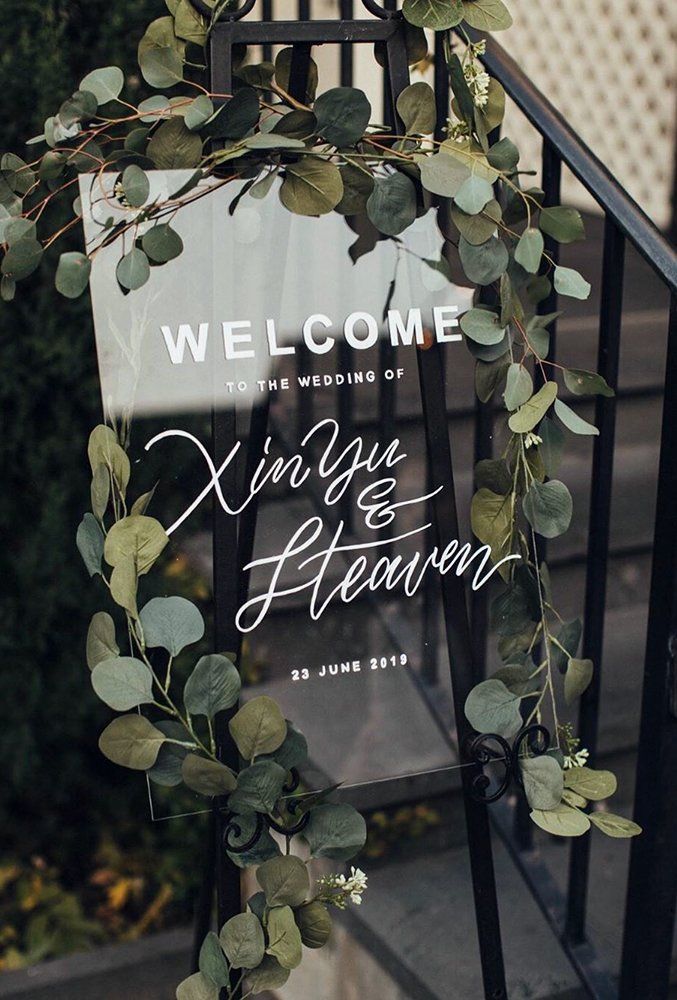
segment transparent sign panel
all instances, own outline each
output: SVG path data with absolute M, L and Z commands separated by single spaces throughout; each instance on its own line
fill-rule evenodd
M 309 788 L 341 781 L 347 787 L 457 766 L 448 667 L 432 673 L 425 640 L 440 572 L 455 572 L 463 538 L 444 555 L 434 545 L 429 498 L 441 486 L 428 481 L 416 353 L 438 340 L 451 370 L 463 352 L 457 316 L 470 306 L 471 290 L 453 285 L 438 265 L 443 241 L 431 210 L 399 238 L 374 243 L 335 212 L 317 219 L 291 215 L 280 203 L 274 188 L 262 200 L 245 193 L 234 208 L 236 182 L 180 210 L 171 223 L 183 239 L 184 253 L 164 266 L 152 268 L 149 282 L 125 296 L 114 278 L 121 245 L 104 246 L 111 222 L 125 221 L 126 210 L 113 196 L 111 177 L 80 179 L 87 242 L 98 247 L 90 278 L 104 413 L 131 421 L 132 482 L 137 495 L 155 487 L 150 511 L 170 533 L 171 546 L 143 584 L 140 601 L 164 594 L 182 594 L 200 605 L 207 619 L 212 613 L 212 518 L 238 518 L 257 509 L 246 592 L 240 594 L 236 621 L 243 638 L 243 698 L 269 693 L 307 737 L 312 769 L 304 777 Z M 155 818 L 198 810 L 205 804 L 185 790 L 150 783 Z M 212 455 L 212 411 L 236 413 L 237 438 L 225 454 Z M 210 622 L 205 639 L 182 653 L 172 668 L 178 689 L 198 656 L 214 650 Z M 187 172 L 150 172 L 152 193 L 165 195 L 179 189 Z M 249 432 L 252 410 L 269 405 L 267 431 L 259 440 Z M 234 497 L 221 485 L 236 468 L 239 493 Z M 235 553 L 217 572 L 235 573 Z M 128 250 L 137 232 L 124 235 Z

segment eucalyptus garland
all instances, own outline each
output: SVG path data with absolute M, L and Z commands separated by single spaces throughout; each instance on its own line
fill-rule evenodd
M 366 822 L 352 806 L 327 801 L 336 786 L 313 793 L 298 792 L 298 771 L 308 761 L 307 741 L 267 695 L 248 700 L 231 718 L 228 728 L 244 764 L 237 773 L 219 761 L 213 723 L 217 713 L 234 708 L 240 697 L 241 678 L 230 654 L 203 655 L 187 671 L 187 648 L 203 639 L 205 624 L 198 607 L 181 596 L 153 597 L 139 609 L 137 602 L 138 579 L 150 571 L 170 540 L 159 521 L 146 513 L 153 494 L 143 494 L 129 505 L 130 460 L 122 443 L 128 436 L 102 424 L 89 435 L 88 454 L 92 474 L 91 507 L 78 528 L 77 544 L 90 576 L 101 578 L 119 612 L 123 612 L 125 654 L 121 653 L 115 621 L 106 610 L 94 614 L 87 633 L 86 652 L 93 690 L 107 706 L 119 713 L 103 731 L 98 742 L 103 755 L 118 765 L 146 773 L 152 783 L 170 788 L 182 785 L 210 801 L 218 797 L 229 817 L 224 850 L 240 868 L 254 868 L 260 890 L 247 901 L 245 912 L 228 920 L 217 934 L 210 932 L 202 944 L 198 972 L 178 986 L 177 1000 L 219 1000 L 222 989 L 229 998 L 253 995 L 282 986 L 301 961 L 303 946 L 320 949 L 328 940 L 333 926 L 328 907 L 345 908 L 349 902 L 359 904 L 368 880 L 358 868 L 311 880 L 309 857 L 345 862 L 365 846 Z M 302 857 L 292 851 L 303 837 Z
M 504 116 L 505 91 L 482 67 L 485 43 L 469 37 L 466 26 L 483 32 L 508 28 L 512 20 L 503 0 L 404 0 L 409 63 L 422 63 L 429 53 L 425 28 L 442 34 L 452 93 L 445 138 L 437 142 L 435 94 L 425 81 L 409 85 L 396 100 L 402 130 L 373 123 L 369 100 L 357 87 L 335 87 L 317 96 L 318 73 L 311 59 L 304 101 L 288 94 L 292 49 L 282 49 L 273 62 L 251 63 L 241 51 L 232 94 L 211 93 L 204 85 L 205 46 L 224 6 L 215 7 L 210 20 L 200 17 L 189 0 L 167 0 L 168 13 L 149 24 L 137 50 L 142 77 L 157 93 L 135 105 L 124 97 L 125 74 L 113 65 L 90 72 L 29 144 L 26 159 L 6 152 L 0 162 L 1 293 L 12 299 L 18 283 L 37 269 L 46 250 L 81 221 L 81 204 L 74 191 L 79 174 L 113 174 L 115 207 L 127 210 L 121 222 L 109 217 L 85 252 L 62 252 L 55 273 L 56 290 L 70 298 L 86 290 L 93 258 L 105 246 L 119 247 L 116 277 L 123 295 L 146 283 L 151 269 L 180 256 L 184 245 L 172 222 L 180 209 L 235 181 L 241 183 L 230 207 L 232 213 L 245 193 L 261 199 L 274 191 L 288 211 L 310 217 L 338 211 L 358 235 L 350 251 L 353 259 L 371 251 L 379 240 L 397 238 L 422 214 L 436 207 L 444 244 L 441 258 L 425 262 L 449 276 L 448 258 L 457 255 L 467 280 L 485 291 L 480 302 L 461 317 L 460 326 L 476 364 L 476 392 L 483 404 L 500 397 L 507 413 L 502 457 L 478 463 L 471 511 L 472 531 L 497 560 L 519 555 L 501 567 L 504 587 L 491 606 L 502 667 L 470 693 L 465 714 L 477 732 L 513 740 L 525 724 L 553 720 L 558 748 L 540 755 L 522 743 L 519 760 L 522 780 L 534 822 L 552 834 L 578 836 L 595 826 L 612 837 L 639 834 L 639 826 L 596 805 L 616 791 L 614 775 L 590 768 L 569 715 L 593 677 L 593 662 L 579 657 L 581 621 L 564 621 L 557 612 L 546 564 L 538 556 L 538 537 L 552 539 L 567 531 L 574 513 L 570 491 L 557 477 L 566 436 L 599 433 L 560 397 L 562 386 L 575 397 L 614 393 L 600 375 L 549 360 L 549 328 L 559 314 L 538 311 L 551 293 L 585 300 L 591 286 L 576 270 L 557 264 L 546 251 L 545 237 L 565 245 L 585 237 L 581 215 L 571 207 L 544 204 L 544 194 L 519 167 L 520 151 L 507 136 L 494 141 Z M 157 725 L 136 714 L 116 719 L 101 737 L 104 754 L 141 771 L 170 767 L 197 792 L 238 795 L 235 776 L 215 759 L 206 691 L 219 690 L 217 711 L 236 702 L 240 684 L 233 663 L 221 654 L 201 659 L 184 693 L 185 712 L 170 698 L 173 647 L 199 630 L 198 616 L 177 598 L 155 599 L 138 612 L 135 586 L 168 541 L 160 524 L 145 515 L 145 497 L 126 510 L 129 463 L 123 446 L 128 430 L 100 427 L 91 441 L 92 509 L 79 528 L 79 542 L 90 571 L 104 574 L 102 559 L 111 567 L 107 584 L 114 602 L 124 609 L 133 657 L 119 657 L 109 617 L 96 617 L 87 645 L 101 654 L 92 675 L 95 690 L 115 708 L 148 704 L 172 717 Z M 257 711 L 280 743 L 247 754 L 236 722 L 233 735 L 250 768 L 266 772 L 265 797 L 256 803 L 281 810 L 284 764 L 274 757 L 296 740 L 273 704 L 256 698 L 235 719 Z M 187 181 L 166 197 L 151 198 L 147 170 L 190 170 Z M 51 201 L 72 201 L 73 218 L 57 232 L 47 229 Z M 163 675 L 145 657 L 158 636 L 169 655 Z M 195 729 L 194 716 L 204 718 L 208 734 Z M 269 917 L 253 912 L 262 928 Z

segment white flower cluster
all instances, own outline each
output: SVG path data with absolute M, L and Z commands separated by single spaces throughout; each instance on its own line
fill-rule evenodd
M 586 766 L 589 756 L 589 750 L 583 748 L 564 756 L 563 763 L 563 769 L 569 769 Z
M 336 874 L 325 876 L 318 880 L 318 884 L 323 890 L 318 898 L 325 902 L 335 906 L 340 909 L 345 909 L 349 901 L 355 905 L 360 905 L 362 901 L 362 895 L 367 888 L 368 876 L 359 869 L 351 867 L 350 874 L 347 878 L 344 874 Z
M 491 78 L 481 65 L 473 59 L 467 63 L 464 68 L 464 76 L 476 107 L 482 109 L 487 105 L 488 99 L 488 91 Z

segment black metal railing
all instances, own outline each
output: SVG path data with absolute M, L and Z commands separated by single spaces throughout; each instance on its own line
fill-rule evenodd
M 589 996 L 601 1000 L 667 1000 L 677 884 L 677 798 L 671 773 L 677 764 L 677 318 L 677 261 L 668 243 L 566 121 L 499 45 L 490 39 L 483 62 L 542 138 L 542 183 L 547 204 L 559 201 L 563 165 L 567 167 L 596 201 L 605 218 L 599 321 L 598 370 L 612 385 L 618 382 L 626 243 L 635 248 L 662 283 L 671 299 L 663 405 L 653 556 L 634 816 L 645 832 L 632 842 L 620 984 L 604 969 L 587 937 L 586 915 L 590 868 L 590 835 L 575 840 L 571 846 L 567 892 L 563 893 L 533 847 L 523 797 L 515 808 L 503 800 L 492 805 L 466 801 L 470 854 L 485 996 L 497 1000 L 507 998 L 487 811 Z M 353 43 L 380 42 L 387 53 L 383 79 L 385 121 L 397 122 L 393 99 L 408 82 L 403 29 L 393 0 L 379 6 L 372 0 L 360 0 L 371 16 L 354 21 L 355 0 L 337 0 L 337 20 L 313 21 L 311 0 L 298 0 L 296 21 L 275 20 L 276 0 L 261 0 L 261 22 L 229 14 L 212 34 L 211 68 L 214 90 L 229 92 L 233 44 L 260 44 L 267 59 L 274 45 L 293 45 L 291 90 L 303 97 L 311 46 L 332 43 L 340 45 L 340 83 L 353 83 Z M 597 663 L 596 678 L 581 700 L 579 735 L 593 757 L 597 751 L 610 533 L 617 397 L 596 399 L 596 423 L 600 430 L 592 453 L 589 521 L 586 552 L 584 655 Z M 429 652 L 438 646 L 438 609 L 442 595 L 459 728 L 459 691 L 481 676 L 486 656 L 487 612 L 485 596 L 472 600 L 472 658 L 469 634 L 450 635 L 449 596 L 438 586 L 425 592 L 423 648 Z M 447 430 L 452 415 L 445 398 L 441 361 L 434 352 L 418 352 L 427 444 L 428 476 L 452 484 L 452 505 L 435 510 L 438 531 L 454 528 L 453 482 Z M 392 435 L 399 410 L 393 383 L 381 379 L 374 430 L 380 436 Z M 449 107 L 449 83 L 439 35 L 436 40 L 434 75 L 438 116 L 437 138 L 441 138 Z M 479 403 L 475 411 L 475 457 L 492 455 L 494 408 Z M 352 397 L 343 391 L 336 396 L 336 411 L 343 439 L 348 440 L 357 424 Z M 302 436 L 312 423 L 312 396 L 302 392 L 297 402 L 296 433 Z M 236 431 L 229 415 L 216 414 L 214 426 L 215 446 L 219 451 Z M 267 404 L 254 412 L 248 435 L 256 440 L 268 427 Z M 227 621 L 235 596 L 216 587 L 217 620 Z M 235 542 L 220 526 L 215 534 L 215 568 L 219 551 Z M 337 351 L 338 372 L 347 373 L 351 361 L 345 350 Z M 435 683 L 435 669 L 429 662 L 421 672 L 423 683 Z M 541 309 L 551 313 L 558 307 L 554 290 Z M 388 344 L 381 350 L 381 366 L 393 367 Z M 238 639 L 225 629 L 219 638 L 224 649 Z M 222 918 L 235 902 L 222 890 Z M 251 546 L 256 525 L 251 523 L 243 536 Z M 346 492 L 343 513 L 348 519 L 353 499 Z M 559 249 L 553 241 L 547 251 L 555 260 Z M 464 793 L 469 801 L 471 779 L 464 779 Z M 243 6 L 257 14 L 253 0 Z M 555 325 L 550 342 L 555 350 Z M 279 12 L 289 14 L 286 1 Z

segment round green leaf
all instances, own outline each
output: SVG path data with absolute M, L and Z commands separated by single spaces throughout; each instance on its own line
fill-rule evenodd
M 184 687 L 184 701 L 187 711 L 192 715 L 202 715 L 212 720 L 217 713 L 232 707 L 238 700 L 241 688 L 241 679 L 236 667 L 226 656 L 219 654 L 210 654 L 200 658 Z
M 183 250 L 183 242 L 178 233 L 168 224 L 158 224 L 146 232 L 142 238 L 142 247 L 149 258 L 157 263 L 165 263 L 179 256 Z
M 257 814 L 249 812 L 237 815 L 235 819 L 239 832 L 232 830 L 229 836 L 229 843 L 233 849 L 226 852 L 231 861 L 239 868 L 246 869 L 259 865 L 273 858 L 281 856 L 281 851 L 277 842 L 265 828 L 251 846 L 244 849 L 247 844 L 251 844 L 257 829 Z
M 509 429 L 515 433 L 526 433 L 533 430 L 542 419 L 549 408 L 555 400 L 558 391 L 557 382 L 546 382 L 543 387 L 517 410 L 509 419 Z
M 214 114 L 214 107 L 210 98 L 204 94 L 200 94 L 187 108 L 184 118 L 184 122 L 187 128 L 192 131 L 197 130 Z
M 571 495 L 565 484 L 557 480 L 550 480 L 544 483 L 534 481 L 524 497 L 522 505 L 525 516 L 534 530 L 544 538 L 554 538 L 566 532 L 570 524 L 573 510 L 573 505 Z
M 265 954 L 265 940 L 263 931 L 259 918 L 251 912 L 236 915 L 225 923 L 221 929 L 219 937 L 221 945 L 232 967 L 236 969 L 255 969 L 262 961 Z
M 590 820 L 587 815 L 566 804 L 560 804 L 557 808 L 550 810 L 533 809 L 530 815 L 532 820 L 541 828 L 552 835 L 568 837 L 584 835 L 590 828 Z
M 402 10 L 405 18 L 413 25 L 438 31 L 449 29 L 458 25 L 464 16 L 463 3 L 459 0 L 405 0 Z
M 312 949 L 319 949 L 327 943 L 332 931 L 332 921 L 326 906 L 318 901 L 313 901 L 298 908 L 295 912 L 295 918 L 300 932 L 303 945 Z
M 260 866 L 257 871 L 256 876 L 258 882 L 265 894 L 268 906 L 297 906 L 302 904 L 305 900 L 310 888 L 310 882 L 308 869 L 301 859 L 293 855 L 287 855 L 271 859 Z
M 305 736 L 287 719 L 287 734 L 284 741 L 280 747 L 270 755 L 263 755 L 258 759 L 270 759 L 288 771 L 306 762 L 308 755 L 308 746 Z
M 286 722 L 277 704 L 267 696 L 259 696 L 246 703 L 236 714 L 229 724 L 229 729 L 241 755 L 246 760 L 251 761 L 255 756 L 272 753 L 282 745 L 287 734 Z
M 206 935 L 201 947 L 199 955 L 199 970 L 206 978 L 219 987 L 228 986 L 230 978 L 229 969 L 218 936 L 211 930 Z
M 124 85 L 124 75 L 121 69 L 115 66 L 110 66 L 94 70 L 81 79 L 78 90 L 92 93 L 100 106 L 118 98 Z
M 146 664 L 132 657 L 118 657 L 104 660 L 95 667 L 91 675 L 92 686 L 99 698 L 116 711 L 125 711 L 153 702 L 152 683 L 152 676 Z
M 183 761 L 188 753 L 188 748 L 169 741 L 192 742 L 192 738 L 185 728 L 181 723 L 171 720 L 155 722 L 156 727 L 167 737 L 167 741 L 161 746 L 155 764 L 148 770 L 147 774 L 150 780 L 163 787 L 175 787 L 181 784 L 183 779 L 182 772 Z
M 203 133 L 213 138 L 231 139 L 236 141 L 243 139 L 258 123 L 260 111 L 258 94 L 252 87 L 243 87 L 236 92 L 233 97 L 220 106 L 212 117 L 204 126 Z
M 499 495 L 484 487 L 478 490 L 472 498 L 471 507 L 471 525 L 473 533 L 483 544 L 490 547 L 493 562 L 498 562 L 510 553 L 510 546 L 512 519 L 510 499 L 509 495 Z
M 479 214 L 473 216 L 461 211 L 455 203 L 451 207 L 451 218 L 459 232 L 467 242 L 477 246 L 485 243 L 496 233 L 497 225 L 501 218 L 501 209 L 499 204 L 493 197 Z
M 167 46 L 147 49 L 140 53 L 139 62 L 141 72 L 146 82 L 152 87 L 160 89 L 170 88 L 183 80 L 183 60 L 174 47 Z
M 131 714 L 118 717 L 109 724 L 99 738 L 99 747 L 102 753 L 114 763 L 136 770 L 147 770 L 155 764 L 160 748 L 165 740 L 164 734 L 142 715 Z
M 459 254 L 464 272 L 469 280 L 480 285 L 487 285 L 497 280 L 507 269 L 509 262 L 509 252 L 503 241 L 496 236 L 492 236 L 486 243 L 476 246 L 469 243 L 461 236 L 459 242 Z
M 561 460 L 564 441 L 563 433 L 557 424 L 552 419 L 545 417 L 538 428 L 538 434 L 542 440 L 539 450 L 547 476 L 554 478 L 557 474 Z
M 313 109 L 317 122 L 317 132 L 330 144 L 340 148 L 353 145 L 361 139 L 369 123 L 372 107 L 363 91 L 352 87 L 336 87 L 325 92 L 316 99 Z
M 33 237 L 28 235 L 13 243 L 9 247 L 2 260 L 1 270 L 3 275 L 7 275 L 16 280 L 20 280 L 28 276 L 36 270 L 40 263 L 43 253 L 42 245 Z
M 121 258 L 116 267 L 116 277 L 120 285 L 127 290 L 135 290 L 143 286 L 147 281 L 150 275 L 150 268 L 147 256 L 142 250 L 135 247 Z
M 215 984 L 200 972 L 192 975 L 178 985 L 176 992 L 176 1000 L 219 1000 L 220 990 Z
M 180 117 L 175 117 L 163 122 L 159 126 L 148 144 L 147 155 L 153 162 L 158 169 L 164 170 L 193 168 L 198 166 L 202 157 L 202 140 L 199 134 L 191 132 Z
M 565 403 L 558 399 L 555 403 L 554 409 L 557 416 L 570 431 L 576 434 L 586 436 L 595 436 L 599 434 L 598 428 L 583 419 L 571 408 Z
M 565 771 L 565 786 L 571 789 L 589 801 L 599 801 L 614 795 L 617 789 L 617 781 L 615 776 L 612 772 L 603 770 L 596 770 L 589 767 L 577 767 Z
M 529 400 L 533 393 L 533 380 L 528 370 L 523 366 L 517 363 L 511 363 L 508 369 L 506 380 L 506 386 L 504 394 L 504 398 L 507 409 L 511 411 L 515 410 Z
M 257 994 L 266 990 L 275 990 L 285 985 L 288 979 L 290 974 L 289 970 L 283 968 L 273 956 L 266 956 L 260 965 L 249 973 L 247 978 L 253 994 Z
M 292 909 L 288 906 L 276 906 L 269 911 L 267 921 L 267 928 L 269 944 L 266 952 L 274 957 L 284 969 L 294 969 L 299 965 L 302 959 L 302 943 L 300 931 L 295 921 Z
M 616 838 L 627 838 L 636 836 L 642 833 L 642 828 L 637 824 L 632 821 L 620 816 L 609 813 L 599 811 L 595 811 L 589 814 L 590 821 L 599 829 L 607 835 Z
M 423 187 L 430 193 L 449 198 L 454 197 L 470 174 L 469 167 L 458 159 L 444 152 L 440 152 L 436 154 L 427 156 L 419 161 L 421 180 Z
M 143 515 L 131 515 L 122 519 L 112 526 L 106 537 L 104 553 L 107 564 L 114 566 L 126 559 L 133 559 L 139 576 L 147 573 L 167 544 L 169 540 L 161 524 L 153 518 Z
M 509 28 L 513 22 L 509 10 L 501 0 L 463 0 L 463 18 L 470 25 L 478 30 L 490 32 Z
M 499 680 L 489 679 L 480 683 L 473 688 L 467 698 L 464 709 L 466 717 L 475 730 L 480 733 L 496 733 L 509 739 L 515 736 L 521 727 L 522 720 L 519 708 L 520 699 Z
M 220 763 L 190 752 L 185 758 L 182 765 L 182 779 L 188 787 L 199 794 L 209 797 L 215 797 L 227 794 L 235 789 L 236 783 L 236 777 L 229 768 Z
M 545 756 L 521 759 L 520 766 L 522 779 L 527 800 L 531 808 L 545 810 L 554 809 L 560 804 L 564 787 L 564 781 L 562 768 L 553 757 Z
M 581 300 L 588 299 L 591 289 L 591 285 L 574 269 L 556 265 L 554 273 L 554 286 L 557 293 Z
M 91 271 L 91 262 L 85 254 L 75 251 L 61 253 L 55 276 L 55 286 L 58 292 L 68 298 L 74 299 L 80 296 L 86 289 Z
M 231 795 L 229 799 L 229 807 L 233 812 L 244 813 L 254 811 L 265 813 L 271 812 L 282 793 L 288 772 L 284 768 L 272 761 L 256 761 L 239 772 L 237 780 L 237 788 Z
M 555 206 L 541 209 L 539 223 L 541 230 L 559 242 L 566 244 L 585 238 L 585 230 L 581 215 L 576 209 L 565 206 Z
M 129 458 L 123 448 L 118 443 L 116 434 L 110 427 L 100 424 L 93 429 L 88 440 L 88 456 L 93 477 L 101 465 L 109 469 L 114 477 L 120 493 L 124 497 L 126 493 L 131 471 Z
M 367 202 L 367 213 L 370 220 L 377 229 L 385 235 L 392 236 L 400 233 L 415 221 L 417 208 L 415 187 L 411 179 L 404 174 L 398 172 L 375 178 L 374 188 Z
M 350 163 L 340 165 L 340 171 L 343 184 L 343 197 L 336 207 L 338 213 L 344 215 L 353 215 L 365 213 L 368 199 L 374 187 L 374 180 L 373 176 Z
M 187 599 L 177 596 L 152 598 L 140 612 L 140 620 L 146 647 L 163 647 L 173 656 L 178 655 L 184 647 L 200 640 L 204 636 L 205 627 L 203 618 L 197 607 Z
M 150 190 L 150 186 L 148 178 L 144 170 L 135 164 L 130 164 L 124 171 L 122 175 L 122 186 L 126 200 L 133 207 L 141 207 L 147 200 Z
M 280 189 L 280 199 L 286 208 L 293 213 L 308 216 L 318 216 L 333 210 L 343 197 L 343 184 L 340 171 L 335 165 L 325 160 L 305 158 L 296 163 L 288 165 L 285 170 L 284 179 Z
M 104 551 L 104 536 L 99 523 L 93 515 L 88 512 L 84 516 L 77 530 L 76 539 L 76 544 L 90 577 L 102 573 L 102 559 Z
M 567 388 L 575 395 L 601 395 L 607 397 L 614 397 L 614 390 L 610 388 L 603 376 L 596 373 L 575 369 L 565 369 L 564 374 L 564 381 Z
M 460 317 L 460 328 L 466 336 L 477 343 L 485 345 L 494 345 L 499 343 L 504 339 L 505 329 L 501 325 L 497 314 L 487 309 L 474 308 L 469 310 Z
M 455 195 L 454 200 L 455 205 L 467 214 L 473 216 L 481 212 L 493 197 L 493 189 L 489 182 L 473 173 L 463 183 Z
M 311 810 L 309 822 L 302 833 L 309 845 L 313 857 L 324 857 L 340 861 L 348 860 L 358 853 L 366 843 L 366 825 L 364 819 L 352 806 L 345 804 L 323 804 Z
M 573 704 L 588 687 L 592 679 L 594 670 L 592 661 L 589 659 L 579 659 L 571 658 L 568 663 L 564 684 L 565 701 L 569 705 Z
M 87 664 L 91 672 L 102 661 L 116 657 L 120 653 L 116 641 L 114 619 L 106 612 L 98 612 L 93 615 L 88 628 L 86 644 L 86 652 Z
M 430 85 L 424 82 L 417 82 L 408 86 L 402 91 L 397 100 L 397 112 L 402 120 L 408 135 L 430 135 L 435 129 L 437 116 L 435 98 L 435 94 Z
M 515 261 L 528 272 L 532 274 L 536 274 L 539 268 L 544 248 L 544 242 L 542 234 L 539 230 L 532 228 L 528 228 L 521 235 L 514 253 Z

